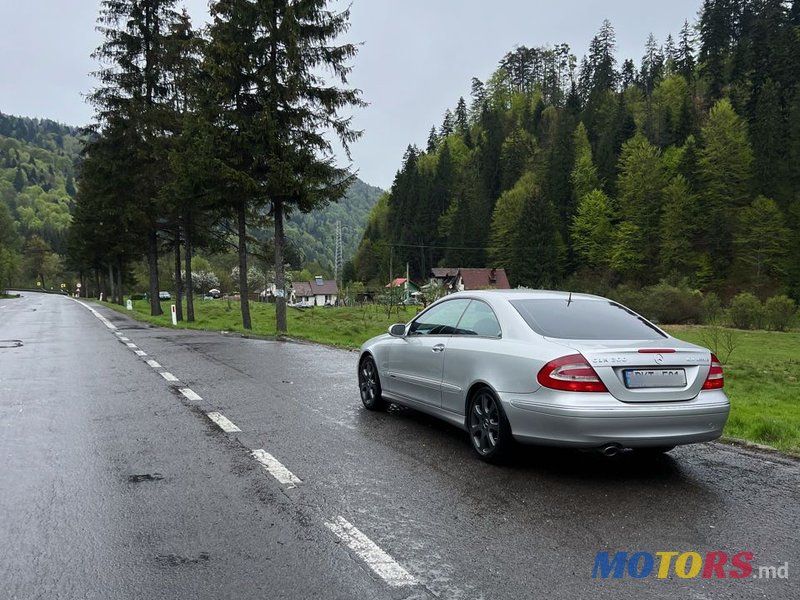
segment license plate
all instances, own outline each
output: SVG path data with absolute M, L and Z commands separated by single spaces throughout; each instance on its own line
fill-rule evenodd
M 680 369 L 627 369 L 623 371 L 624 379 L 626 387 L 631 389 L 640 388 L 686 387 L 686 380 L 685 369 Z

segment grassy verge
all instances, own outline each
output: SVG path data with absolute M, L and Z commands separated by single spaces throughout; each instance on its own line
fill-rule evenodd
M 725 430 L 726 436 L 772 446 L 800 456 L 800 332 L 737 331 L 733 333 L 735 345 L 725 365 L 725 390 L 732 403 L 732 413 Z M 694 326 L 690 327 L 666 327 L 668 331 L 676 337 L 702 345 L 708 345 L 708 328 Z
M 338 308 L 288 309 L 288 327 L 290 337 L 351 349 L 358 348 L 367 339 L 385 332 L 391 324 L 409 321 L 417 312 L 416 307 L 393 308 L 390 317 L 384 307 L 374 306 Z M 250 307 L 253 330 L 248 332 L 243 329 L 239 303 L 235 301 L 219 300 L 195 302 L 195 323 L 179 322 L 178 328 L 218 331 L 238 332 L 268 337 L 276 335 L 275 324 L 275 305 L 267 303 L 251 303 Z M 164 315 L 151 318 L 149 304 L 146 300 L 133 301 L 133 316 L 138 319 L 165 327 L 171 327 L 170 301 L 161 303 Z M 125 308 L 117 305 L 102 303 L 108 307 L 127 313 Z
M 785 452 L 800 455 L 800 332 L 737 331 L 724 330 L 717 340 L 734 346 L 726 360 L 726 392 L 732 401 L 732 412 L 725 431 L 726 436 L 775 447 Z M 410 306 L 388 316 L 385 309 L 376 305 L 362 308 L 318 308 L 302 310 L 288 309 L 288 324 L 291 337 L 349 349 L 358 348 L 366 339 L 385 332 L 392 323 L 409 321 L 416 313 L 416 308 Z M 217 300 L 196 302 L 196 321 L 192 323 L 179 323 L 178 327 L 214 331 L 244 332 L 238 303 Z M 275 336 L 275 306 L 270 304 L 251 303 L 252 335 Z M 708 327 L 666 327 L 673 336 L 705 346 L 711 345 Z M 170 301 L 162 304 L 165 314 L 159 317 L 150 317 L 147 301 L 134 301 L 134 315 L 137 319 L 171 328 Z M 123 307 L 105 304 L 122 312 L 128 312 Z M 729 354 L 720 350 L 719 355 Z

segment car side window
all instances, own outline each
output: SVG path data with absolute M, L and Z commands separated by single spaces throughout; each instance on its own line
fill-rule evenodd
M 421 315 L 415 320 L 411 324 L 408 335 L 452 335 L 455 331 L 460 318 L 469 304 L 470 300 L 466 299 L 455 299 L 446 301 L 433 307 Z
M 473 300 L 464 312 L 457 326 L 456 334 L 461 335 L 473 335 L 487 337 L 501 337 L 501 328 L 493 310 L 485 303 L 477 300 Z

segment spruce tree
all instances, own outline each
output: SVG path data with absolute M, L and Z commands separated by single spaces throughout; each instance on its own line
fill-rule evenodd
M 203 65 L 207 93 L 204 114 L 206 121 L 212 125 L 219 152 L 219 177 L 229 189 L 235 211 L 239 238 L 240 288 L 244 328 L 251 327 L 247 297 L 247 219 L 250 210 L 268 205 L 274 224 L 276 286 L 282 293 L 285 287 L 284 264 L 284 218 L 293 210 L 306 212 L 342 197 L 354 179 L 350 171 L 335 164 L 331 142 L 324 132 L 332 131 L 346 151 L 361 133 L 352 129 L 351 118 L 339 115 L 341 110 L 363 105 L 359 91 L 325 82 L 319 72 L 329 72 L 341 86 L 345 86 L 351 69 L 348 63 L 358 51 L 354 44 L 333 42 L 349 28 L 349 10 L 338 11 L 328 8 L 326 0 L 305 0 L 301 2 L 286 0 L 219 0 L 211 5 L 212 21 Z M 276 325 L 279 335 L 287 332 L 285 296 L 277 297 Z
M 736 216 L 738 211 L 748 205 L 752 196 L 752 151 L 748 140 L 746 124 L 736 113 L 728 100 L 724 99 L 719 101 L 711 108 L 708 121 L 701 133 L 702 143 L 698 164 L 699 196 L 704 217 L 702 233 L 708 250 L 714 277 L 719 281 L 726 275 L 731 262 L 733 236 L 736 226 Z
M 174 9 L 177 0 L 103 0 L 97 27 L 104 39 L 92 56 L 102 64 L 95 74 L 101 85 L 89 98 L 96 111 L 97 129 L 118 128 L 124 131 L 110 136 L 125 135 L 131 143 L 129 156 L 117 165 L 118 171 L 135 171 L 138 176 L 130 179 L 132 186 L 125 196 L 113 200 L 136 203 L 147 248 L 151 315 L 160 315 L 158 260 L 159 252 L 158 230 L 162 209 L 159 202 L 159 194 L 166 181 L 167 154 L 163 143 L 168 131 L 163 119 L 168 100 L 168 40 L 172 26 L 179 18 Z

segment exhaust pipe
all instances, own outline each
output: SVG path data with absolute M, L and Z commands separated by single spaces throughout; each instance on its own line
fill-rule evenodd
M 608 457 L 612 457 L 620 453 L 622 449 L 619 445 L 615 444 L 608 444 L 598 449 L 598 450 L 603 456 Z

